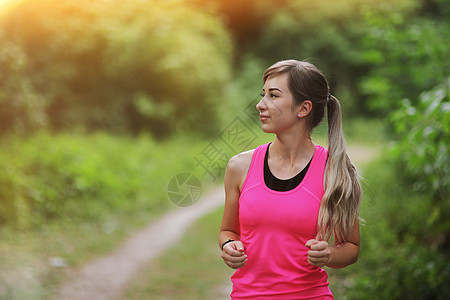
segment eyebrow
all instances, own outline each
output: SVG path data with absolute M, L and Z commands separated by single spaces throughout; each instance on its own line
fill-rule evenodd
M 282 93 L 284 92 L 280 89 L 278 88 L 269 88 L 268 91 L 272 91 L 276 90 Z M 264 92 L 264 89 L 263 90 Z

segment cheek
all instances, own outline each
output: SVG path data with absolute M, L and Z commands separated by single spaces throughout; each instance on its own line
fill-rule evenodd
M 292 111 L 290 107 L 274 107 L 272 111 L 271 110 L 271 115 L 278 121 L 276 122 L 285 123 L 291 123 L 297 119 L 297 116 L 294 111 Z
M 273 103 L 273 102 L 268 105 L 268 108 L 273 116 L 277 118 L 281 118 L 284 117 L 284 118 L 291 114 L 291 110 L 289 107 L 285 107 L 285 105 Z

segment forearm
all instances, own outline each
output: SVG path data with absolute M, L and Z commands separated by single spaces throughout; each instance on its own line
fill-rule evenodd
M 331 252 L 330 261 L 325 265 L 329 267 L 336 269 L 343 268 L 354 263 L 358 260 L 359 246 L 350 242 L 347 242 L 331 247 Z
M 240 235 L 232 231 L 226 230 L 222 230 L 224 231 L 220 231 L 219 238 L 219 246 L 220 248 L 222 244 L 230 239 L 237 241 L 241 240 L 240 239 Z

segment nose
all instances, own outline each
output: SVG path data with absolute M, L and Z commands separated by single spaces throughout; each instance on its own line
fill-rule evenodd
M 266 100 L 265 102 L 265 97 L 262 97 L 260 101 L 256 104 L 256 109 L 261 112 L 267 109 Z

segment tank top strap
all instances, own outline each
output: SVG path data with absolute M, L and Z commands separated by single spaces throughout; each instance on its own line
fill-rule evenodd
M 243 184 L 241 194 L 245 192 L 248 189 L 258 184 L 261 184 L 261 175 L 264 171 L 264 159 L 267 148 L 270 143 L 268 143 L 259 146 L 254 150 L 249 168 L 249 169 Z
M 305 182 L 306 188 L 313 189 L 316 193 L 323 194 L 324 190 L 324 178 L 326 165 L 328 157 L 328 150 L 321 146 L 317 145 L 315 151 L 311 165 L 308 171 L 310 173 L 307 177 L 314 179 Z

